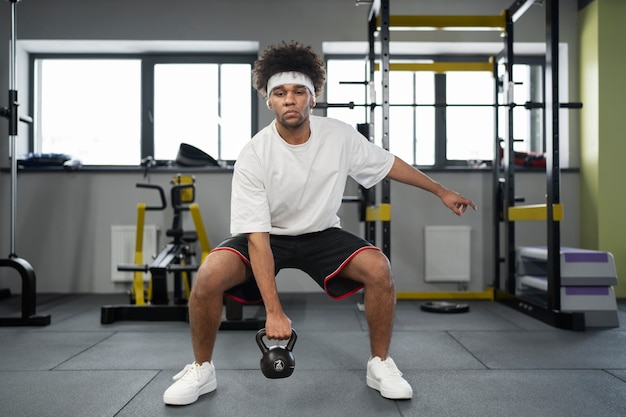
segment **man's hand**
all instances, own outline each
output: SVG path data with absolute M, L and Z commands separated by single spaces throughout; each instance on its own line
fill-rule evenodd
M 440 196 L 441 200 L 445 206 L 449 208 L 452 212 L 459 216 L 462 216 L 466 210 L 468 206 L 473 208 L 474 211 L 476 211 L 476 205 L 470 200 L 464 197 L 460 194 L 452 190 L 446 189 L 444 193 Z
M 281 312 L 280 314 L 267 315 L 265 327 L 266 331 L 266 338 L 274 340 L 287 340 L 291 338 L 292 332 L 291 321 L 287 315 Z

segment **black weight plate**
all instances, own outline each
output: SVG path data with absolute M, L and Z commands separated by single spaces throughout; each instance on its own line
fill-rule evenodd
M 421 305 L 421 310 L 428 312 L 439 313 L 451 314 L 460 313 L 464 313 L 469 311 L 469 306 L 466 304 L 449 302 L 441 301 L 437 301 L 433 302 L 428 302 Z

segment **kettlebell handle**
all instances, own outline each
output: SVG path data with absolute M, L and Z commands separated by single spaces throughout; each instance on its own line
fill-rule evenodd
M 262 328 L 257 332 L 256 336 L 256 340 L 260 350 L 264 353 L 270 350 L 269 349 L 262 339 L 262 338 L 266 336 L 266 329 Z M 297 339 L 297 334 L 292 327 L 292 333 L 290 338 L 286 346 L 286 350 L 292 351 L 294 346 Z

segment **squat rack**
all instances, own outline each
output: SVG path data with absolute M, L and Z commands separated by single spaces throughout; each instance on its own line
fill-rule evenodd
M 513 25 L 537 0 L 517 0 L 499 16 L 391 16 L 389 12 L 389 0 L 357 1 L 357 5 L 361 3 L 371 3 L 368 21 L 370 47 L 369 51 L 370 79 L 373 80 L 375 58 L 373 43 L 375 30 L 379 31 L 381 49 L 380 56 L 380 69 L 382 76 L 382 144 L 385 149 L 389 149 L 389 71 L 397 69 L 443 71 L 446 65 L 440 68 L 436 64 L 395 64 L 390 64 L 389 40 L 389 26 L 476 27 L 498 28 L 504 32 L 505 46 L 503 56 L 505 71 L 501 80 L 498 76 L 498 64 L 494 61 L 492 69 L 496 85 L 495 94 L 494 158 L 493 167 L 493 201 L 494 205 L 493 234 L 495 253 L 493 289 L 491 298 L 556 327 L 574 330 L 584 330 L 584 313 L 561 312 L 560 291 L 561 284 L 560 267 L 560 221 L 562 217 L 562 207 L 560 202 L 559 127 L 559 108 L 579 108 L 579 103 L 559 103 L 558 0 L 544 0 L 546 29 L 545 40 L 546 47 L 544 80 L 545 84 L 544 103 L 538 107 L 535 103 L 527 103 L 526 109 L 543 107 L 544 129 L 547 149 L 546 180 L 547 199 L 544 206 L 516 206 L 514 179 L 513 120 L 513 110 L 516 105 L 512 97 L 514 56 L 513 49 Z M 548 291 L 546 304 L 524 299 L 515 294 L 515 221 L 547 219 L 548 273 Z M 497 160 L 500 152 L 498 90 L 506 94 L 506 114 L 507 134 L 504 140 L 503 177 Z M 388 257 L 390 250 L 390 215 L 383 223 L 383 248 Z M 390 180 L 385 180 L 382 187 L 382 203 L 390 207 Z M 500 224 L 504 222 L 505 234 L 505 251 L 503 259 L 500 254 Z M 507 277 L 503 287 L 500 273 L 501 263 L 506 265 Z M 371 120 L 374 120 L 373 113 L 376 101 L 371 99 Z M 485 70 L 485 66 L 473 69 L 461 64 L 467 70 Z
M 565 312 L 561 310 L 560 225 L 563 210 L 560 200 L 559 108 L 563 107 L 568 108 L 579 108 L 569 103 L 559 103 L 559 7 L 558 0 L 544 0 L 543 5 L 545 9 L 545 45 L 544 98 L 543 115 L 546 149 L 546 205 L 516 206 L 514 179 L 513 122 L 513 107 L 506 112 L 507 134 L 504 140 L 503 175 L 501 179 L 499 164 L 494 163 L 499 151 L 499 140 L 496 127 L 496 137 L 494 147 L 493 186 L 494 207 L 502 207 L 502 212 L 494 210 L 494 244 L 495 251 L 494 274 L 494 295 L 496 300 L 555 327 L 571 330 L 585 330 L 584 312 Z M 515 221 L 546 220 L 547 232 L 547 295 L 546 303 L 541 303 L 516 294 L 515 273 L 516 275 Z M 501 82 L 496 81 L 507 97 L 507 101 L 511 101 L 513 81 L 513 25 L 536 0 L 516 0 L 506 12 L 506 26 L 505 49 L 503 54 L 505 71 Z M 505 240 L 504 259 L 500 254 L 500 226 L 503 221 Z M 500 274 L 500 263 L 504 262 L 507 276 L 503 284 Z

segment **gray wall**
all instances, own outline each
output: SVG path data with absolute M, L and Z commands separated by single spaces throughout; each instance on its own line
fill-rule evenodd
M 155 192 L 134 188 L 136 183 L 149 181 L 167 188 L 175 171 L 151 174 L 150 179 L 144 179 L 143 173 L 61 172 L 46 173 L 26 172 L 19 175 L 19 196 L 17 210 L 17 254 L 32 264 L 38 276 L 38 290 L 43 292 L 112 292 L 125 289 L 124 285 L 111 283 L 110 225 L 135 225 L 137 202 L 156 203 Z M 461 173 L 431 173 L 433 178 L 473 199 L 479 207 L 477 212 L 469 212 L 460 219 L 453 215 L 434 196 L 397 183 L 392 184 L 392 260 L 399 291 L 405 292 L 457 290 L 456 284 L 428 284 L 424 282 L 424 227 L 428 225 L 471 225 L 471 281 L 468 290 L 481 291 L 492 281 L 493 245 L 491 237 L 493 208 L 491 193 L 491 173 L 487 171 L 468 171 Z M 226 171 L 194 172 L 197 182 L 197 196 L 210 242 L 214 246 L 228 236 L 230 183 L 231 173 Z M 562 245 L 575 247 L 578 242 L 578 214 L 576 200 L 578 196 L 578 174 L 567 173 L 562 176 L 563 202 L 567 212 L 562 227 Z M 545 182 L 543 173 L 528 173 L 516 175 L 517 195 L 525 197 L 528 205 L 545 202 Z M 522 222 L 517 228 L 517 242 L 526 245 L 545 245 L 546 230 L 544 222 Z M 362 234 L 362 224 L 358 221 L 356 204 L 345 203 L 340 213 L 344 228 Z M 146 224 L 158 224 L 161 230 L 161 243 L 167 242 L 163 232 L 172 224 L 172 210 L 146 213 Z M 283 290 L 295 291 L 315 289 L 299 273 L 278 278 Z M 0 288 L 9 287 L 18 292 L 19 279 L 8 269 L 1 269 Z M 3 232 L 2 253 L 8 253 L 8 235 Z M 0 185 L 4 191 L 8 189 L 8 176 L 2 175 Z M 3 199 L 0 207 L 3 213 L 8 213 L 8 199 Z M 346 193 L 353 195 L 354 184 L 350 184 Z
M 161 0 L 25 0 L 18 3 L 18 40 L 124 40 L 143 41 L 166 40 L 242 40 L 259 42 L 261 48 L 278 41 L 295 39 L 311 45 L 321 53 L 323 43 L 333 41 L 366 42 L 368 6 L 355 6 L 354 0 L 284 1 L 237 0 L 227 1 L 186 0 L 177 2 Z M 110 281 L 110 225 L 135 223 L 135 203 L 144 199 L 134 186 L 144 178 L 141 171 L 110 172 L 82 171 L 78 172 L 23 172 L 18 176 L 17 254 L 32 263 L 38 276 L 38 290 L 42 292 L 113 292 L 124 290 Z M 392 229 L 392 258 L 399 291 L 447 291 L 455 289 L 451 284 L 433 286 L 423 282 L 423 226 L 466 224 L 472 226 L 472 278 L 469 289 L 478 292 L 491 282 L 493 260 L 491 174 L 484 171 L 432 172 L 434 178 L 472 198 L 480 209 L 457 220 L 432 196 L 395 183 L 392 187 L 393 218 Z M 198 198 L 211 243 L 215 245 L 228 235 L 230 171 L 195 172 L 198 183 Z M 437 1 L 393 0 L 391 14 L 498 14 L 513 2 L 509 0 L 459 0 Z M 569 85 L 567 90 L 572 101 L 578 98 L 578 58 L 576 1 L 561 1 L 561 41 L 568 45 L 568 57 Z M 563 245 L 577 246 L 578 242 L 578 174 L 563 174 L 562 198 L 566 209 L 562 240 Z M 393 35 L 391 40 L 417 42 L 453 42 L 458 44 L 501 41 L 496 33 L 417 32 Z M 535 5 L 516 25 L 516 42 L 540 42 L 544 41 L 544 8 Z M 9 254 L 9 175 L 5 169 L 0 174 L 0 256 Z M 524 195 L 529 203 L 544 203 L 545 181 L 542 173 L 517 174 L 518 194 Z M 545 224 L 526 223 L 519 227 L 518 244 L 541 244 L 545 242 Z M 20 52 L 18 73 L 21 111 L 28 109 L 26 53 Z M 570 117 L 568 145 L 570 166 L 577 166 L 578 138 L 577 117 Z M 278 277 L 282 288 L 288 290 L 311 290 L 311 286 L 296 273 Z M 346 228 L 361 232 L 354 205 L 346 204 L 341 213 Z M 9 150 L 5 119 L 0 121 L 0 165 L 5 168 Z M 0 269 L 0 288 L 8 287 L 19 293 L 19 283 L 13 271 Z M 149 214 L 148 223 L 158 223 L 164 231 L 171 223 L 170 211 Z M 152 173 L 151 182 L 166 186 L 175 172 Z M 9 2 L 0 5 L 3 9 L 0 33 L 9 33 Z M 0 68 L 8 68 L 8 42 L 0 42 Z M 21 124 L 18 150 L 26 146 L 28 128 Z M 270 120 L 271 115 L 259 100 L 262 126 Z M 8 86 L 8 71 L 1 71 L 0 85 Z

